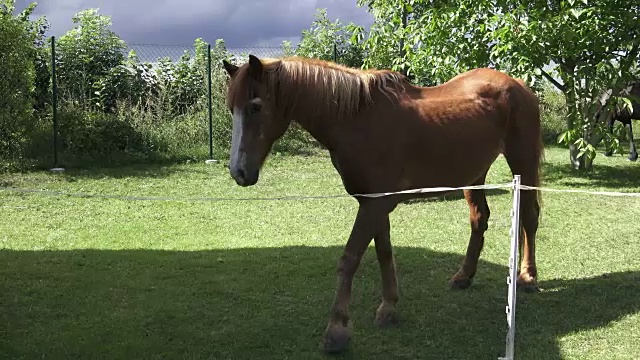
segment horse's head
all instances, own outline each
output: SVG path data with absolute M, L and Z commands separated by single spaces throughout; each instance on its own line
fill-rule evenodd
M 239 67 L 223 60 L 224 67 L 230 76 L 229 86 L 227 96 L 227 104 L 232 114 L 233 123 L 231 153 L 229 166 L 230 174 L 239 186 L 253 186 L 258 180 L 260 170 L 274 142 L 284 134 L 290 122 L 278 113 L 274 106 L 275 102 L 274 98 L 278 94 L 273 94 L 271 82 L 278 81 L 273 77 L 274 70 L 280 65 L 278 61 L 263 62 L 253 55 L 249 55 L 249 62 Z

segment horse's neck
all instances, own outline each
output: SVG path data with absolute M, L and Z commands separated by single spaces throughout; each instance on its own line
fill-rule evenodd
M 315 139 L 327 148 L 331 148 L 334 141 L 334 134 L 340 121 L 330 109 L 323 106 L 316 106 L 312 105 L 318 100 L 314 98 L 306 98 L 313 95 L 311 94 L 305 92 L 297 94 L 296 105 L 291 108 L 285 116 L 297 123 L 311 135 Z
M 332 134 L 336 125 L 335 123 L 335 119 L 330 118 L 328 115 L 319 113 L 311 113 L 311 111 L 303 109 L 299 109 L 290 117 L 296 122 L 316 140 L 327 148 L 333 148 L 333 139 Z

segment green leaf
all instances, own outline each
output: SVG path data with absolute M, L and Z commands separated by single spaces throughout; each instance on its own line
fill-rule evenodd
M 577 9 L 573 8 L 570 10 L 573 16 L 577 19 L 579 19 L 580 16 L 584 10 L 580 9 Z

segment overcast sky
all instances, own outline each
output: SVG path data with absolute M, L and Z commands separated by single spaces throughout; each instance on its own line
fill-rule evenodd
M 46 15 L 51 25 L 50 35 L 60 36 L 72 27 L 71 17 L 77 12 L 89 8 L 99 8 L 100 13 L 111 16 L 114 31 L 129 44 L 192 44 L 196 38 L 201 37 L 206 41 L 212 43 L 218 38 L 223 38 L 228 47 L 279 46 L 283 40 L 297 41 L 302 30 L 310 27 L 316 8 L 327 8 L 329 18 L 333 20 L 339 18 L 344 25 L 350 21 L 368 27 L 374 19 L 364 8 L 357 7 L 356 0 L 128 0 L 47 0 L 39 1 L 34 15 Z M 22 10 L 31 0 L 17 0 L 16 4 L 17 10 Z

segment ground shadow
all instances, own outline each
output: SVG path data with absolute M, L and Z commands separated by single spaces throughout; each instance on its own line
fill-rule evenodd
M 189 173 L 198 172 L 206 173 L 206 169 L 201 169 L 190 167 L 181 167 L 176 163 L 172 163 L 168 162 L 164 163 L 150 163 L 130 164 L 119 166 L 104 166 L 96 164 L 90 166 L 65 168 L 61 166 L 66 170 L 54 173 L 66 181 L 72 182 L 81 179 L 104 179 L 143 178 L 156 179 L 165 178 L 178 173 L 189 172 Z M 10 186 L 13 184 L 12 177 L 19 177 L 21 174 L 50 172 L 50 168 L 34 168 L 27 171 L 3 174 L 0 174 L 0 186 Z M 219 163 L 213 165 L 223 169 L 223 165 Z M 224 163 L 224 170 L 226 170 L 226 163 Z
M 342 247 L 285 247 L 278 248 L 183 252 L 135 250 L 115 251 L 88 250 L 68 251 L 0 251 L 0 306 L 0 353 L 9 358 L 208 359 L 302 359 L 327 358 L 318 350 L 334 288 L 335 265 Z M 506 286 L 507 267 L 481 262 L 474 287 L 464 292 L 449 290 L 446 283 L 461 259 L 459 255 L 429 251 L 424 249 L 398 247 L 396 251 L 401 297 L 400 307 L 401 323 L 398 327 L 384 330 L 376 329 L 371 321 L 380 298 L 379 273 L 374 251 L 368 251 L 355 280 L 351 313 L 354 324 L 353 340 L 349 351 L 340 358 L 383 359 L 496 359 L 504 353 Z M 519 294 L 517 349 L 518 359 L 561 359 L 557 340 L 568 333 L 602 327 L 626 315 L 640 311 L 640 299 L 632 295 L 640 291 L 639 272 L 628 272 L 577 280 L 551 280 L 541 283 L 545 291 L 537 294 Z
M 89 179 L 101 179 L 110 178 L 114 179 L 133 178 L 159 179 L 182 173 L 197 173 L 208 174 L 209 168 L 183 167 L 175 166 L 179 164 L 173 163 L 164 164 L 160 163 L 152 163 L 150 164 L 142 164 L 128 165 L 120 167 L 97 167 L 77 169 L 69 169 L 59 175 L 69 181 L 73 181 L 78 178 Z M 220 163 L 210 164 L 213 167 L 226 171 L 226 163 Z
M 417 204 L 427 202 L 440 202 L 455 201 L 464 199 L 464 193 L 461 189 L 457 191 L 454 191 L 446 195 L 441 196 L 429 197 L 424 197 L 412 199 L 402 202 L 405 204 Z M 509 194 L 511 190 L 503 189 L 486 189 L 485 192 L 486 196 L 488 197 L 500 195 Z
M 545 163 L 543 166 L 543 182 L 554 183 L 574 187 L 602 187 L 619 188 L 640 187 L 640 166 L 614 166 L 600 163 L 594 164 L 592 169 L 585 171 L 575 170 L 568 164 L 555 164 Z M 588 182 L 582 181 L 586 179 Z

